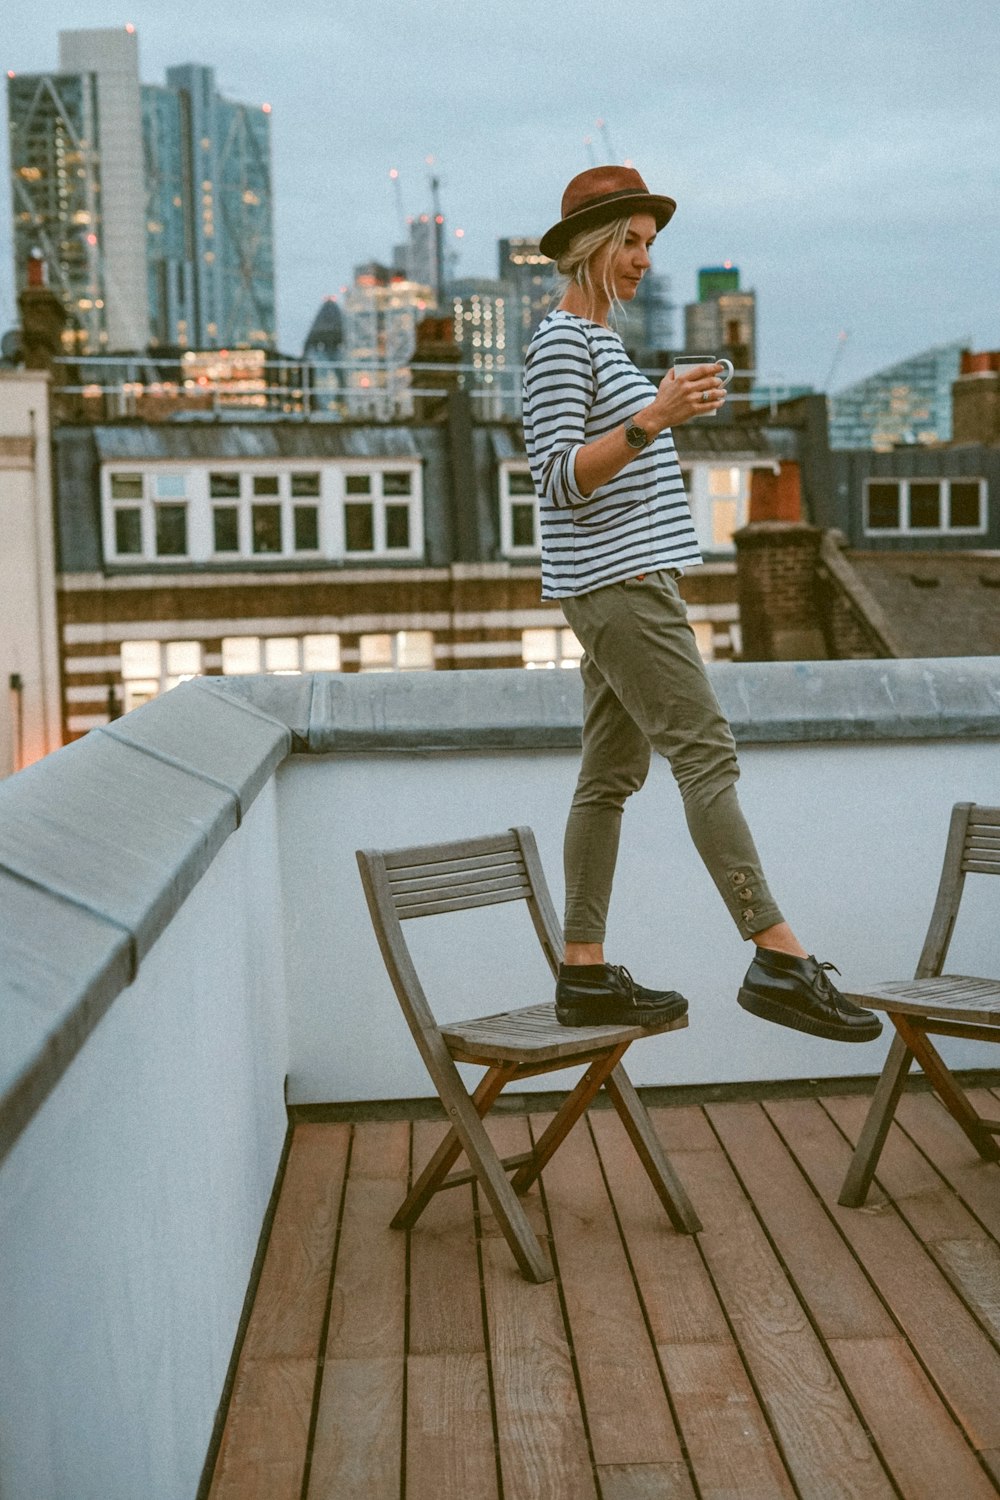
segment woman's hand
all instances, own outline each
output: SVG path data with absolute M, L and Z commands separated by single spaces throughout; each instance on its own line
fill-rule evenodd
M 726 401 L 726 390 L 718 374 L 726 367 L 718 363 L 672 368 L 660 383 L 652 404 L 636 419 L 648 428 L 650 417 L 658 430 L 683 423 L 695 416 L 715 413 Z
M 718 373 L 725 367 L 717 363 L 671 369 L 661 382 L 652 403 L 637 413 L 630 420 L 644 429 L 651 441 L 666 427 L 678 425 L 697 415 L 712 414 L 726 401 L 726 391 Z M 646 449 L 637 450 L 626 442 L 624 421 L 608 433 L 583 445 L 576 453 L 574 473 L 575 483 L 581 495 L 588 498 Z

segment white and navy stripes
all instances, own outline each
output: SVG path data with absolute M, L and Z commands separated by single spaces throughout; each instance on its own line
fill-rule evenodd
M 576 486 L 574 465 L 578 448 L 614 429 L 650 404 L 656 389 L 632 364 L 617 333 L 557 308 L 542 321 L 527 351 L 524 375 L 523 419 L 527 454 L 539 502 L 543 599 L 581 594 L 641 573 L 702 562 L 670 430 L 666 429 L 611 480 L 585 498 Z

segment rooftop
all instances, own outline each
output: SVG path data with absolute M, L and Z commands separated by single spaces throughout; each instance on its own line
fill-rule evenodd
M 559 1287 L 522 1282 L 464 1191 L 445 1196 L 407 1240 L 383 1228 L 414 1153 L 433 1135 L 428 1083 L 377 953 L 353 852 L 532 825 L 559 906 L 560 839 L 579 754 L 580 686 L 576 672 L 503 671 L 194 680 L 0 784 L 0 1369 L 6 1373 L 0 1489 L 9 1500 L 136 1500 L 195 1496 L 218 1423 L 231 1414 L 216 1483 L 230 1495 L 298 1493 L 312 1432 L 311 1493 L 397 1494 L 405 1450 L 408 1494 L 449 1495 L 434 1464 L 486 1464 L 495 1434 L 506 1495 L 722 1493 L 727 1448 L 739 1452 L 749 1495 L 847 1492 L 924 1495 L 981 1493 L 1000 1447 L 996 1172 L 960 1155 L 926 1096 L 883 1162 L 882 1187 L 897 1206 L 833 1207 L 860 1098 L 882 1063 L 885 1047 L 847 1048 L 763 1026 L 732 1003 L 746 959 L 691 848 L 670 772 L 658 764 L 627 820 L 613 914 L 613 950 L 642 975 L 666 975 L 693 1000 L 688 1030 L 645 1040 L 629 1054 L 632 1080 L 669 1101 L 656 1118 L 707 1230 L 694 1241 L 675 1235 L 617 1155 L 612 1115 L 596 1111 L 549 1167 L 533 1203 L 557 1249 Z M 773 883 L 796 926 L 855 983 L 912 973 L 930 909 L 952 802 L 997 802 L 998 660 L 910 661 L 715 664 L 710 675 L 740 741 L 744 800 Z M 463 941 L 433 918 L 420 925 L 420 969 L 443 1014 L 467 1012 L 472 973 L 483 1014 L 549 995 L 550 979 L 520 903 L 458 914 Z M 965 899 L 952 959 L 964 973 L 996 972 L 996 920 L 991 891 Z M 524 1133 L 552 1101 L 536 1093 L 514 1100 L 501 1128 Z M 977 1070 L 995 1061 L 982 1045 L 952 1041 L 944 1049 L 951 1066 Z M 324 1484 L 346 1453 L 365 1476 L 353 1489 Z M 558 1459 L 584 1487 L 552 1489 L 544 1467 Z M 226 1401 L 245 1316 L 244 1365 Z M 273 1228 L 269 1209 L 287 1155 Z
M 613 1109 L 596 1109 L 568 1139 L 525 1200 L 531 1222 L 552 1248 L 559 1279 L 539 1287 L 522 1282 L 484 1198 L 467 1185 L 436 1198 L 412 1233 L 392 1231 L 387 1223 L 447 1127 L 432 1119 L 297 1124 L 208 1494 L 210 1500 L 289 1500 L 330 1495 L 373 1496 L 643 1500 L 703 1496 L 817 1496 L 990 1497 L 1000 1479 L 1000 1204 L 997 1168 L 985 1166 L 947 1114 L 926 1091 L 905 1096 L 865 1211 L 839 1209 L 835 1199 L 869 1100 L 864 1095 L 816 1088 L 808 1096 L 655 1107 L 654 1123 L 704 1222 L 695 1239 L 672 1231 Z M 490 1131 L 503 1153 L 523 1152 L 546 1124 L 546 1114 L 516 1111 L 497 1119 Z

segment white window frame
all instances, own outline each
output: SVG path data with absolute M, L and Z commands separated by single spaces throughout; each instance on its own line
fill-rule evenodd
M 389 461 L 382 459 L 376 461 L 340 461 L 338 465 L 340 486 L 339 521 L 340 526 L 339 555 L 353 561 L 376 559 L 421 559 L 424 552 L 422 466 L 413 460 Z M 347 545 L 346 505 L 370 503 L 373 509 L 373 548 L 368 550 L 349 551 Z M 409 514 L 409 545 L 405 548 L 389 548 L 386 544 L 386 506 L 403 504 L 407 506 Z M 383 480 L 385 473 L 409 473 L 411 483 L 409 495 L 384 495 Z M 348 494 L 347 479 L 354 476 L 367 476 L 372 483 L 369 495 Z
M 929 537 L 952 536 L 981 536 L 987 530 L 987 480 L 979 476 L 951 475 L 870 475 L 864 480 L 863 501 L 863 525 L 865 535 L 873 538 L 900 536 Z M 940 524 L 936 527 L 913 527 L 910 523 L 910 485 L 935 482 L 939 487 L 939 522 L 947 517 L 950 511 L 950 492 L 952 484 L 976 484 L 979 490 L 979 524 L 970 528 Z M 869 497 L 871 485 L 892 484 L 899 486 L 900 507 L 899 514 L 900 524 L 894 528 L 870 526 L 870 506 Z
M 500 519 L 500 541 L 502 554 L 506 556 L 536 558 L 541 555 L 540 529 L 536 494 L 533 487 L 530 500 L 533 510 L 534 543 L 530 546 L 516 545 L 514 541 L 513 509 L 515 505 L 525 505 L 529 503 L 529 496 L 511 493 L 510 482 L 512 475 L 525 475 L 531 480 L 530 468 L 527 462 L 505 461 L 500 465 L 499 476 Z
M 194 468 L 190 463 L 150 466 L 116 462 L 101 469 L 102 529 L 105 559 L 124 566 L 151 563 L 161 566 L 192 561 L 192 528 L 196 483 L 193 478 Z M 185 533 L 186 547 L 184 553 L 160 554 L 156 553 L 156 509 L 160 505 L 182 505 L 185 510 Z M 141 552 L 118 553 L 116 537 L 116 516 L 119 511 L 139 509 Z M 112 480 L 117 477 L 134 477 L 141 480 L 142 494 L 140 499 L 119 499 L 112 496 Z M 158 495 L 156 481 L 162 477 L 175 477 L 184 480 L 184 495 L 175 497 Z

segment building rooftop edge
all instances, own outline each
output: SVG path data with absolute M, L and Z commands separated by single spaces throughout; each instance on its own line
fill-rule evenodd
M 342 755 L 440 751 L 568 750 L 579 746 L 583 695 L 577 672 L 498 669 L 486 671 L 198 679 L 186 684 L 0 783 L 0 1025 L 8 1045 L 0 1065 L 0 1160 L 14 1143 L 110 1005 L 134 978 L 140 963 L 288 754 Z M 762 744 L 1000 738 L 1000 657 L 947 659 L 713 664 L 709 674 L 739 742 Z

